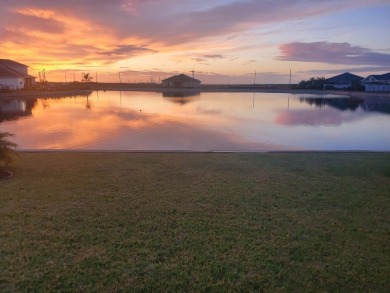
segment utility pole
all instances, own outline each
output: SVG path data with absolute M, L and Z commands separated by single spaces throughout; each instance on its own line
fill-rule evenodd
M 255 70 L 254 77 L 254 86 L 256 83 L 256 72 Z
M 192 71 L 189 72 L 192 72 L 192 76 L 194 79 L 194 75 L 195 71 L 194 70 L 196 63 L 193 65 L 193 67 Z
M 119 82 L 122 83 L 121 78 L 121 73 L 119 70 Z M 122 68 L 129 68 L 127 67 L 119 67 Z

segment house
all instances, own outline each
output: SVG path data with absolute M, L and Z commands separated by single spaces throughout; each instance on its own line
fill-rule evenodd
M 201 81 L 190 77 L 184 74 L 179 74 L 181 75 L 176 75 L 163 80 L 162 79 L 162 83 L 163 87 L 178 88 L 200 88 Z
M 365 91 L 374 92 L 385 92 L 390 91 L 390 72 L 380 75 L 370 75 L 362 81 L 362 82 L 365 87 Z
M 345 73 L 326 79 L 324 85 L 324 89 L 348 89 L 352 87 L 355 84 L 359 85 L 360 83 L 364 78 L 350 73 L 349 72 L 345 72 Z
M 8 59 L 0 59 L 0 88 L 14 89 L 20 89 L 32 87 L 35 83 L 35 77 L 28 74 L 28 66 Z

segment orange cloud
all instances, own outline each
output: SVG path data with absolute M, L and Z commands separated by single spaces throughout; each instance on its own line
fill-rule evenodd
M 49 70 L 54 68 L 59 69 L 69 67 L 70 63 L 77 66 L 77 64 L 94 65 L 99 65 L 110 64 L 127 57 L 142 54 L 155 52 L 147 48 L 137 45 L 137 40 L 133 39 L 134 44 L 123 44 L 112 29 L 97 22 L 75 16 L 70 11 L 62 10 L 40 9 L 26 7 L 14 9 L 10 12 L 13 14 L 13 21 L 5 26 L 5 36 L 6 42 L 0 44 L 0 52 L 3 56 L 12 54 L 14 60 L 23 60 L 33 67 L 45 66 Z

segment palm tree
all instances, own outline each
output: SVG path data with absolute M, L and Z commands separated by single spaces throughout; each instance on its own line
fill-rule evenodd
M 89 75 L 91 74 L 89 73 L 82 73 L 82 78 L 81 82 L 83 82 L 87 83 L 92 82 L 93 77 Z
M 16 150 L 17 144 L 10 141 L 6 138 L 13 136 L 14 135 L 8 132 L 0 132 L 0 161 L 4 161 L 6 165 L 8 168 L 8 164 L 12 162 L 16 157 L 17 155 Z

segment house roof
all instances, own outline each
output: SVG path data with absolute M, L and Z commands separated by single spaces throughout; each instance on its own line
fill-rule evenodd
M 161 81 L 176 82 L 198 82 L 200 83 L 201 81 L 188 76 L 184 74 L 179 74 L 181 75 L 176 75 L 163 80 Z
M 9 66 L 21 66 L 28 67 L 28 66 L 14 61 L 9 59 L 0 59 L 0 65 Z
M 363 80 L 364 78 L 360 76 L 355 75 L 348 72 L 346 72 L 344 73 L 339 75 L 326 79 L 326 82 L 340 83 L 343 82 L 352 82 L 356 80 Z
M 8 67 L 0 64 L 0 77 L 5 77 L 10 78 L 8 77 L 15 78 L 21 78 L 25 77 L 25 76 L 17 72 L 11 68 Z
M 371 75 L 368 77 L 367 78 L 371 77 L 370 76 L 374 78 L 375 80 L 380 81 L 389 81 L 390 79 L 390 72 L 388 73 L 387 73 L 380 75 Z

